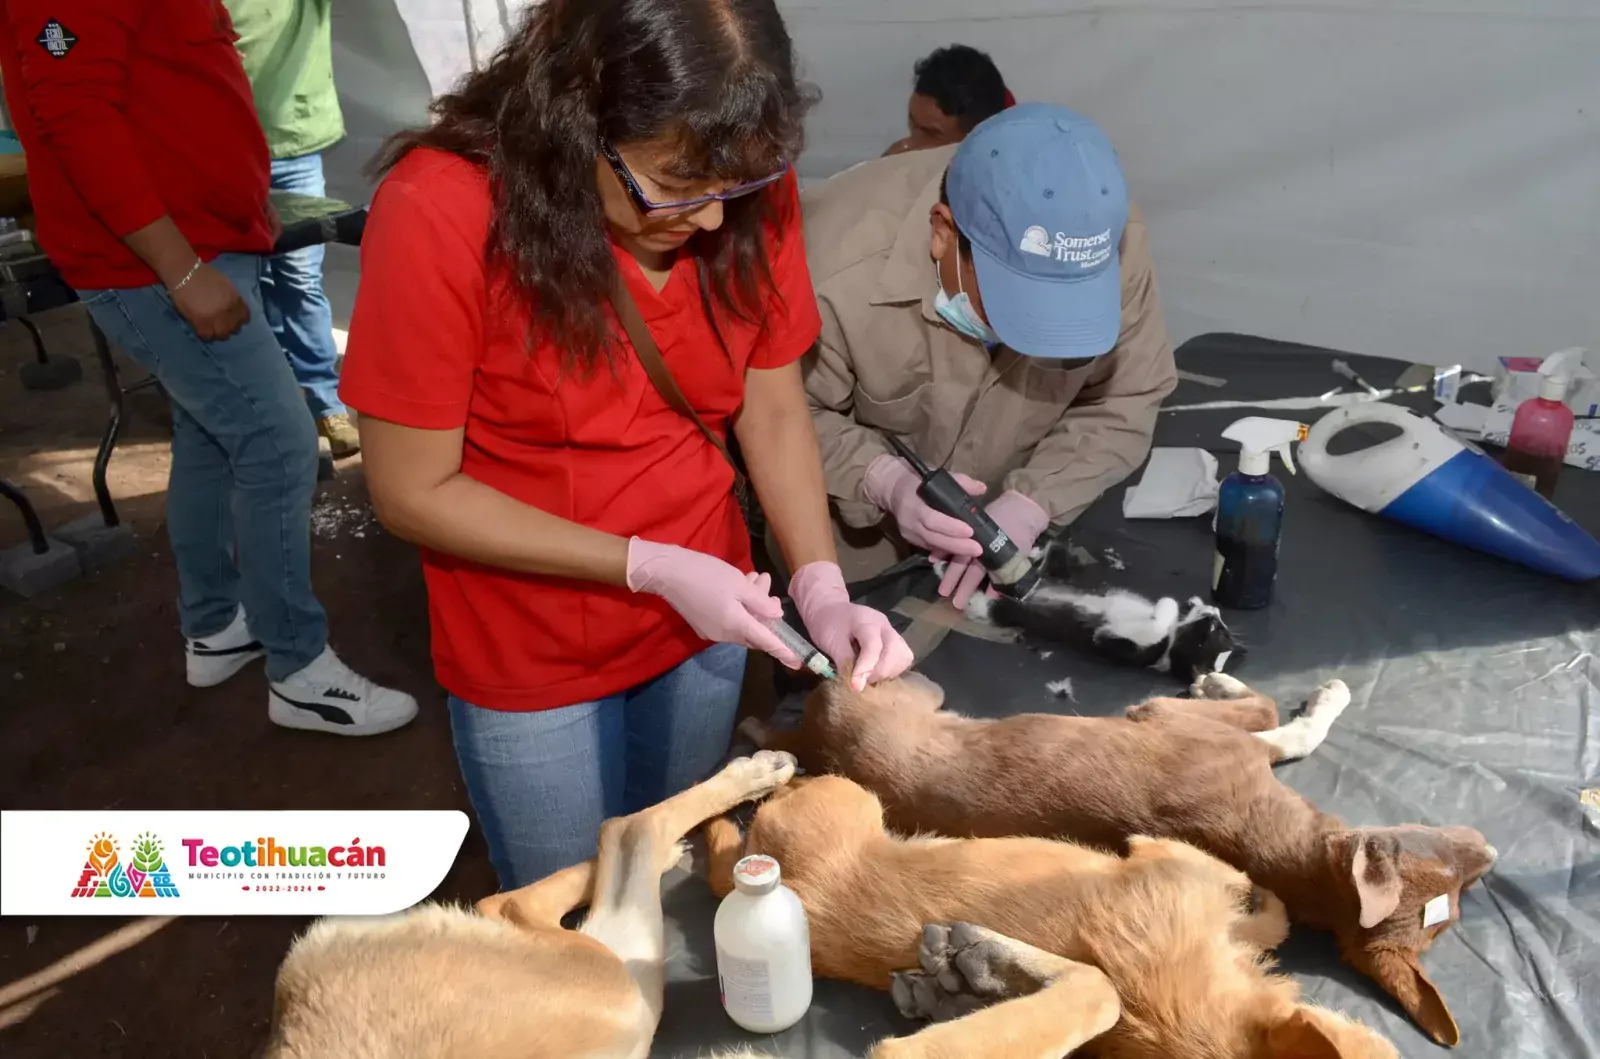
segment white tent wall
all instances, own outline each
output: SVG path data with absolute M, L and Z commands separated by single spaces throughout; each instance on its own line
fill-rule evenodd
M 368 202 L 372 187 L 363 170 L 387 137 L 398 129 L 426 122 L 427 105 L 435 90 L 432 79 L 434 69 L 456 61 L 460 70 L 468 69 L 461 0 L 413 0 L 341 0 L 333 5 L 333 56 L 334 74 L 347 129 L 347 137 L 324 154 L 328 195 L 354 203 Z M 347 328 L 359 274 L 359 254 L 352 248 L 331 246 L 325 257 L 325 288 L 333 305 L 336 327 Z M 445 79 L 438 90 L 449 86 Z
M 913 61 L 936 46 L 960 40 L 991 52 L 1019 98 L 1063 102 L 1102 122 L 1119 146 L 1134 194 L 1149 220 L 1170 325 L 1177 341 L 1207 331 L 1233 330 L 1365 353 L 1485 366 L 1503 352 L 1538 354 L 1575 343 L 1600 346 L 1600 11 L 1591 0 L 1174 0 L 1160 1 L 989 0 L 980 14 L 953 0 L 780 0 L 807 77 L 824 90 L 799 170 L 815 179 L 879 154 L 902 130 Z M 423 119 L 424 98 L 491 53 L 524 5 L 512 0 L 342 0 L 335 8 L 335 63 L 352 137 L 329 157 L 331 192 L 361 198 L 360 164 L 393 127 Z
M 427 103 L 432 96 L 447 91 L 461 75 L 489 58 L 526 4 L 517 0 L 341 0 L 333 6 L 333 57 L 335 77 L 347 126 L 347 138 L 324 156 L 329 195 L 352 202 L 367 202 L 372 188 L 363 171 L 387 137 L 398 129 L 427 122 Z M 325 262 L 325 283 L 339 329 L 347 327 L 359 273 L 358 253 L 345 247 L 330 247 Z
M 1589 0 L 1209 0 L 1202 2 L 988 0 L 980 16 L 954 0 L 793 0 L 782 4 L 807 72 L 826 94 L 810 125 L 804 174 L 825 175 L 876 153 L 903 132 L 903 110 L 913 60 L 940 45 L 961 40 L 991 53 L 1017 97 L 1066 104 L 1100 121 L 1119 147 L 1135 199 L 1147 213 L 1170 326 L 1177 341 L 1207 331 L 1238 331 L 1364 353 L 1483 366 L 1505 352 L 1540 354 L 1575 343 L 1600 347 L 1600 6 Z

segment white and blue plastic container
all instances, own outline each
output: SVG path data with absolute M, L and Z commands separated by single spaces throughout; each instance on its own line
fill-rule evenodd
M 1438 424 L 1396 406 L 1376 402 L 1335 409 L 1313 426 L 1300 446 L 1299 458 L 1309 477 L 1322 488 L 1357 507 L 1456 543 L 1569 581 L 1580 582 L 1600 577 L 1600 542 L 1486 454 L 1449 436 Z M 1330 455 L 1327 445 L 1344 430 L 1367 423 L 1385 423 L 1400 428 L 1399 435 L 1365 449 L 1341 455 Z

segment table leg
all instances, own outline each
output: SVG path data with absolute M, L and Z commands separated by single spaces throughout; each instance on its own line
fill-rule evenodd
M 31 503 L 19 488 L 4 478 L 0 478 L 0 495 L 11 501 L 18 508 L 25 525 L 34 554 L 45 555 L 50 549 L 40 520 Z
M 93 487 L 106 527 L 117 527 L 121 522 L 109 492 L 106 480 L 107 468 L 119 435 L 124 411 L 124 391 L 105 335 L 90 315 L 88 320 L 97 356 L 103 371 L 110 407 L 108 421 L 96 454 L 93 470 Z

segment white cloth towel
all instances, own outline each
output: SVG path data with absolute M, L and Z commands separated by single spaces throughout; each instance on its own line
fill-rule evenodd
M 1211 453 L 1199 448 L 1154 448 L 1145 471 L 1138 484 L 1128 489 L 1123 499 L 1123 513 L 1128 519 L 1189 517 L 1205 514 L 1215 507 L 1218 493 L 1217 460 Z

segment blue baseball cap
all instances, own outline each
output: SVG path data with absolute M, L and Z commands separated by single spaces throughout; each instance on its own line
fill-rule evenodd
M 1114 348 L 1121 326 L 1120 243 L 1129 213 L 1127 189 L 1117 154 L 1103 131 L 1087 118 L 1060 106 L 1032 102 L 1007 109 L 979 124 L 963 141 L 947 170 L 946 191 L 955 223 L 971 244 L 984 314 L 1000 340 L 1018 353 L 1038 358 L 1075 359 L 1099 357 Z

